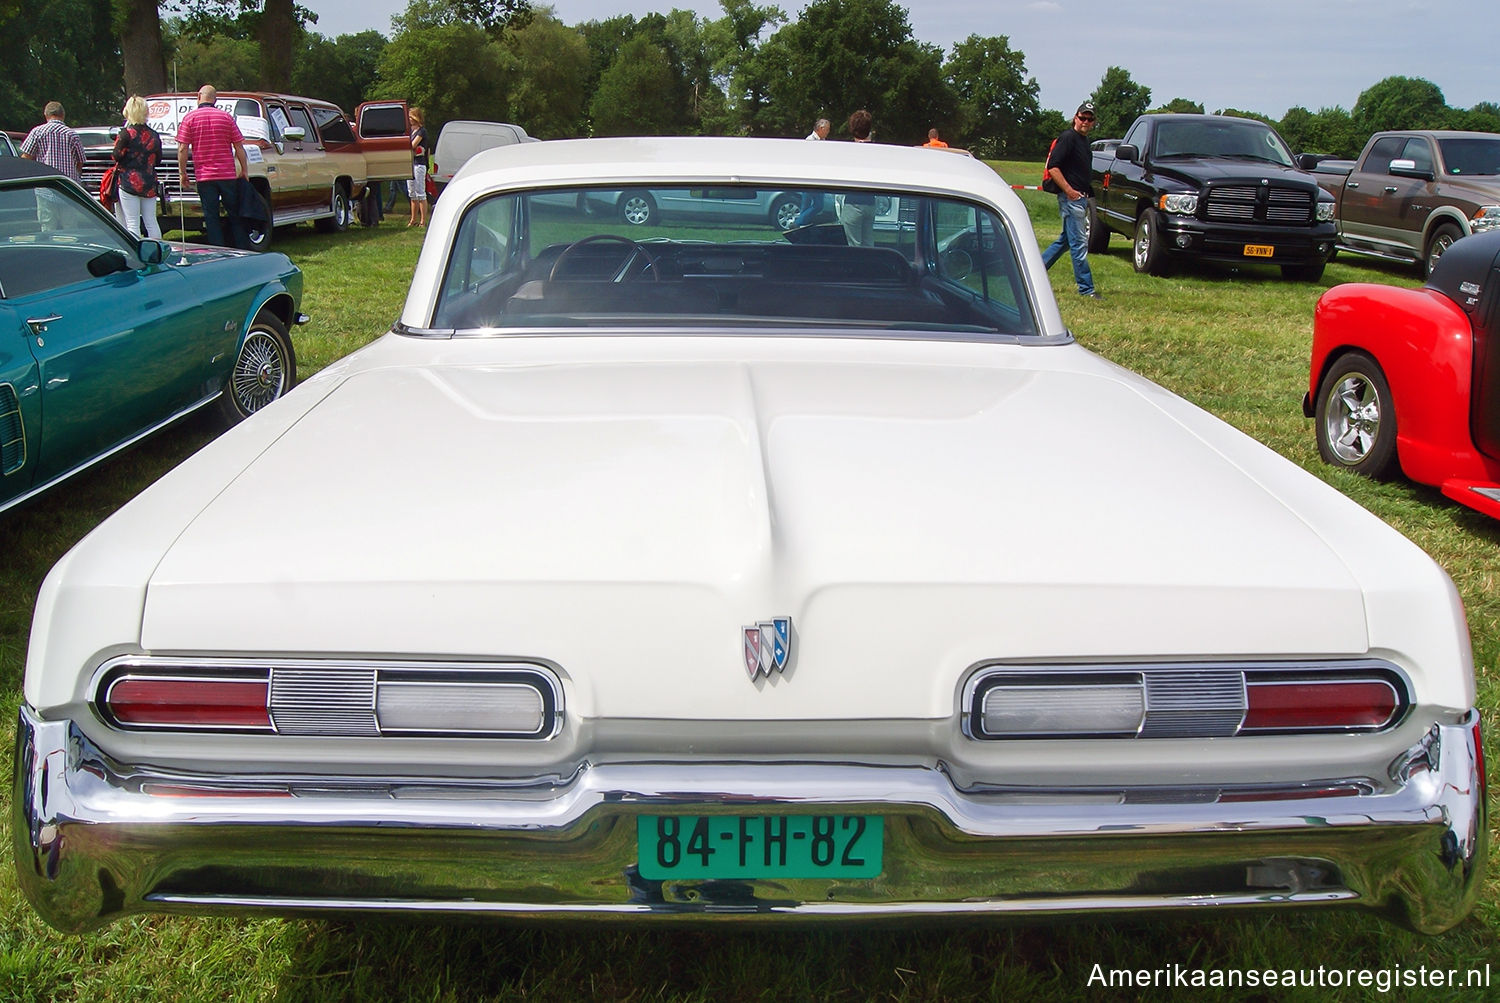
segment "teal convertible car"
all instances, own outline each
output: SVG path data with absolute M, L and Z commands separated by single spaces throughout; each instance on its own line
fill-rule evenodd
M 308 318 L 301 314 L 302 274 L 287 257 L 134 238 L 79 186 L 48 167 L 21 158 L 0 158 L 0 511 L 13 506 L 200 407 L 214 403 L 231 424 L 278 398 L 295 382 L 295 357 L 289 329 Z

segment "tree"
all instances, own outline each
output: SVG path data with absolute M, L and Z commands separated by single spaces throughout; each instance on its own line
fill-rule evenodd
M 718 53 L 714 69 L 726 95 L 726 121 L 720 131 L 749 132 L 766 113 L 769 103 L 768 82 L 771 77 L 771 68 L 765 60 L 759 59 L 761 38 L 766 32 L 786 23 L 786 14 L 779 7 L 759 5 L 750 0 L 719 0 L 726 16 L 711 24 L 710 44 L 715 45 Z
M 167 91 L 168 85 L 164 53 L 162 25 L 158 0 L 114 0 L 114 28 L 119 36 L 123 62 L 125 91 L 129 94 L 145 95 Z
M 1340 107 L 1324 108 L 1315 113 L 1300 107 L 1290 108 L 1276 127 L 1295 152 L 1325 153 L 1344 158 L 1353 158 L 1358 154 L 1366 137 L 1356 128 L 1349 113 Z
M 376 83 L 380 58 L 388 42 L 380 32 L 371 29 L 355 34 L 340 35 L 336 40 L 314 33 L 306 33 L 294 59 L 291 88 L 295 93 L 320 97 L 332 101 L 350 112 L 373 92 Z
M 260 69 L 259 43 L 249 38 L 217 34 L 204 37 L 180 35 L 183 25 L 174 19 L 165 25 L 165 44 L 173 59 L 173 78 L 168 88 L 194 92 L 205 83 L 222 90 L 256 90 Z
M 1150 88 L 1135 83 L 1125 69 L 1111 65 L 1104 73 L 1098 86 L 1090 96 L 1090 100 L 1095 104 L 1098 123 L 1095 129 L 1095 135 L 1114 137 L 1121 137 L 1137 117 L 1145 112 L 1150 103 Z
M 1023 137 L 1023 144 L 1015 155 L 1024 158 L 1041 160 L 1047 155 L 1053 142 L 1070 126 L 1071 117 L 1055 110 L 1048 109 L 1041 112 L 1029 137 Z
M 547 11 L 538 11 L 525 26 L 507 33 L 505 42 L 514 68 L 514 81 L 508 96 L 508 120 L 521 124 L 529 133 L 540 138 L 574 137 L 582 134 L 586 104 L 584 86 L 589 65 L 588 48 L 579 32 L 558 22 Z
M 615 60 L 603 73 L 590 105 L 594 134 L 599 136 L 660 135 L 672 133 L 681 117 L 672 106 L 677 92 L 676 82 L 665 51 L 642 34 L 631 38 L 621 47 Z
M 1023 53 L 1011 49 L 1008 36 L 984 38 L 972 35 L 956 44 L 943 70 L 957 100 L 958 119 L 954 133 L 957 143 L 985 158 L 1020 156 L 1022 148 L 1029 148 L 1039 111 L 1038 85 L 1034 77 L 1028 77 Z
M 1392 76 L 1383 79 L 1361 93 L 1352 112 L 1354 120 L 1366 134 L 1388 130 L 1425 129 L 1439 129 L 1448 127 L 1450 112 L 1440 88 L 1426 79 Z
M 921 142 L 935 117 L 953 114 L 957 103 L 941 72 L 941 50 L 914 41 L 905 9 L 888 0 L 812 0 L 796 21 L 781 28 L 758 50 L 755 83 L 764 86 L 770 100 L 752 125 L 754 131 L 785 135 L 802 135 L 815 118 L 825 115 L 840 125 L 850 112 L 863 107 L 874 115 L 877 135 L 888 142 Z
M 1193 102 L 1184 98 L 1179 97 L 1173 99 L 1165 105 L 1150 111 L 1154 113 L 1197 114 L 1204 114 L 1204 106 L 1200 103 Z
M 406 28 L 398 15 L 398 32 L 381 53 L 374 98 L 403 98 L 424 109 L 428 133 L 435 136 L 443 123 L 452 119 L 505 120 L 508 112 L 507 93 L 514 71 L 512 54 L 477 25 L 456 23 L 433 27 Z
M 87 0 L 8 0 L 0 9 L 0 31 L 7 40 L 5 57 L 0 60 L 0 116 L 8 129 L 25 130 L 41 123 L 44 103 L 55 99 L 64 103 L 68 120 L 75 124 L 118 123 L 125 95 L 122 89 L 123 67 L 109 5 Z
M 1466 111 L 1456 112 L 1454 118 L 1454 127 L 1466 130 L 1500 133 L 1500 106 L 1492 102 L 1480 102 Z

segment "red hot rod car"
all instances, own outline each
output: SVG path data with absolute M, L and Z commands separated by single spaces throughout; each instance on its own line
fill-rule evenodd
M 1377 478 L 1399 470 L 1412 480 L 1437 487 L 1449 498 L 1500 519 L 1500 232 L 1473 235 L 1455 243 L 1437 265 L 1425 287 L 1417 290 L 1372 284 L 1345 284 L 1323 294 L 1316 309 L 1308 394 L 1303 401 L 1304 414 L 1314 418 L 1319 451 L 1326 462 Z

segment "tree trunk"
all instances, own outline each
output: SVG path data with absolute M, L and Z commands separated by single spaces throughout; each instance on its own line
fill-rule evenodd
M 261 65 L 261 86 L 265 91 L 284 92 L 290 90 L 292 50 L 293 42 L 298 23 L 295 13 L 294 0 L 265 0 L 260 26 L 259 37 Z
M 163 55 L 158 0 L 124 0 L 124 19 L 120 31 L 120 40 L 124 69 L 124 82 L 127 95 L 146 95 L 168 91 L 168 82 Z

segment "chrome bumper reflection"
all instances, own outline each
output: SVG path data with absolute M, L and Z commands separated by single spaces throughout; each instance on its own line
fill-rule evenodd
M 822 764 L 616 764 L 580 770 L 575 776 L 519 785 L 358 779 L 170 776 L 111 763 L 67 722 L 42 722 L 23 706 L 18 731 L 13 829 L 21 887 L 46 921 L 63 930 L 84 930 L 131 911 L 433 912 L 520 918 L 609 917 L 872 919 L 927 915 L 1040 914 L 1211 906 L 1357 904 L 1425 933 L 1448 929 L 1467 913 L 1481 890 L 1487 838 L 1477 714 L 1456 725 L 1437 725 L 1380 778 L 1255 791 L 956 789 L 941 768 Z M 885 872 L 870 880 L 648 881 L 637 874 L 635 817 L 676 807 L 700 813 L 811 812 L 824 806 L 885 816 Z

